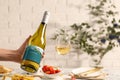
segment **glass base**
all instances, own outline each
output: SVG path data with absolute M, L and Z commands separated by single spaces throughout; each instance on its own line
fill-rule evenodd
M 99 55 L 92 55 L 91 57 L 90 55 L 89 66 L 92 67 L 102 67 L 101 60 L 101 59 Z

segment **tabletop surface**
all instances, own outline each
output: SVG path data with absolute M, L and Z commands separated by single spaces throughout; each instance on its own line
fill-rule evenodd
M 104 80 L 120 80 L 120 70 L 117 70 L 117 69 L 103 69 L 105 72 L 108 73 L 108 76 Z M 61 77 L 58 77 L 56 79 L 47 79 L 47 78 L 40 79 L 40 78 L 35 78 L 35 80 L 72 80 L 70 78 L 68 75 L 73 70 L 73 68 L 65 68 L 63 69 L 64 77 L 61 78 Z M 24 73 L 24 71 L 21 71 L 20 69 L 15 69 L 15 73 Z M 10 78 L 6 78 L 6 80 L 11 80 Z M 2 77 L 0 76 L 0 80 L 2 80 Z M 83 79 L 76 79 L 76 80 L 83 80 Z M 38 73 L 35 73 L 38 74 Z M 85 80 L 85 79 L 84 79 Z

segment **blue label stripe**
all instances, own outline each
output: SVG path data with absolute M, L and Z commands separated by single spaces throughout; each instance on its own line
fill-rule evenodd
M 30 60 L 35 62 L 39 64 L 42 58 L 43 50 L 40 48 L 35 46 L 29 45 L 31 46 L 27 46 L 25 53 L 23 57 L 23 60 Z

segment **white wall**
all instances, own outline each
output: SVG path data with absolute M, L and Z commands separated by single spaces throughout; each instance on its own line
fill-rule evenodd
M 89 20 L 89 18 L 85 9 L 86 9 L 85 7 L 88 2 L 90 2 L 90 0 L 0 0 L 0 38 L 1 36 L 0 43 L 0 48 L 13 49 L 17 49 L 27 37 L 35 32 L 39 25 L 43 15 L 44 11 L 47 10 L 51 12 L 51 14 L 50 19 L 48 24 L 46 34 L 47 32 L 47 39 L 46 54 L 44 59 L 42 62 L 42 63 L 47 64 L 58 64 L 58 63 L 62 64 L 67 67 L 72 67 L 83 66 L 81 65 L 86 66 L 89 65 L 85 63 L 87 59 L 86 55 L 79 58 L 77 53 L 72 53 L 65 56 L 61 56 L 56 53 L 55 49 L 55 45 L 54 41 L 51 41 L 50 39 L 56 30 L 59 28 L 65 27 L 65 28 L 74 23 L 81 23 L 79 22 L 84 21 Z M 120 67 L 120 63 L 117 62 L 120 60 L 119 56 L 119 52 L 115 50 L 114 51 L 107 56 L 107 54 L 104 59 L 105 66 L 109 67 L 113 67 L 114 66 L 115 68 Z M 115 0 L 114 2 L 118 7 L 118 11 L 119 9 L 119 0 Z M 0 64 L 8 65 L 7 62 L 0 62 Z M 113 52 L 115 56 L 116 55 L 118 55 L 113 57 Z M 15 65 L 13 64 L 8 64 L 11 65 Z

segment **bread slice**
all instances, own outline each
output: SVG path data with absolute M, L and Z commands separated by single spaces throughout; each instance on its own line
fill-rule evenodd
M 84 72 L 79 74 L 79 75 L 83 76 L 87 76 L 88 75 L 96 72 L 101 70 L 103 68 L 101 67 L 96 67 L 98 68 L 94 68 Z
M 4 66 L 0 65 L 0 74 L 3 74 L 8 73 L 12 71 L 13 70 Z
M 101 71 L 102 67 L 98 67 L 96 68 L 83 68 L 77 69 L 72 72 L 73 75 L 77 78 L 81 78 L 84 77 L 82 78 L 88 77 L 92 77 L 97 76 L 101 74 Z M 74 71 L 77 71 L 76 74 Z M 79 72 L 79 70 L 80 70 L 80 71 Z
M 16 74 L 13 75 L 11 80 L 34 80 L 34 77 L 29 75 Z

